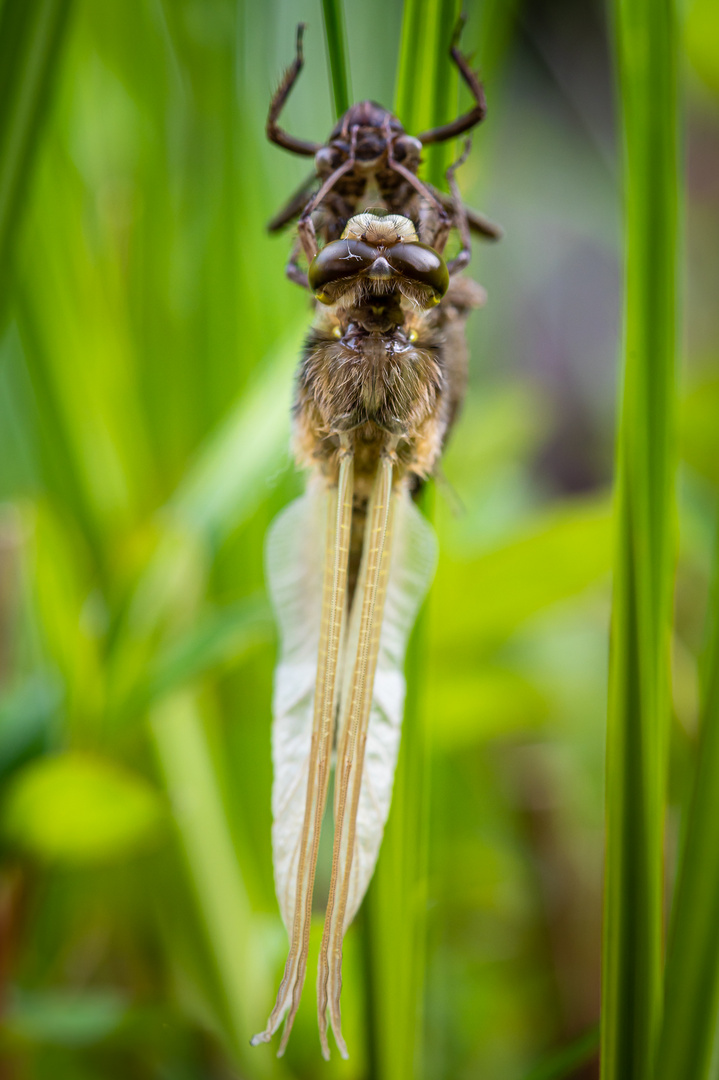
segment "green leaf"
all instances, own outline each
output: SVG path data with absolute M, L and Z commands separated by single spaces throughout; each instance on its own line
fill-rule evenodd
M 437 639 L 432 650 L 453 657 L 476 653 L 478 649 L 495 644 L 515 632 L 522 623 L 553 605 L 576 595 L 608 573 L 611 563 L 611 522 L 608 505 L 604 499 L 577 499 L 560 505 L 533 520 L 532 525 L 510 541 L 496 547 L 473 560 L 441 560 L 437 578 L 434 624 L 437 628 Z
M 30 853 L 44 860 L 78 865 L 99 863 L 124 858 L 143 848 L 157 837 L 163 818 L 162 802 L 156 791 L 142 778 L 107 760 L 78 752 L 67 752 L 45 758 L 27 767 L 19 774 L 9 790 L 2 814 L 2 829 L 7 838 Z
M 673 521 L 674 450 L 672 441 L 676 343 L 676 243 L 678 208 L 677 110 L 677 46 L 673 0 L 617 0 L 616 19 L 625 155 L 626 236 L 626 279 L 623 396 L 617 448 L 617 529 L 612 626 L 607 746 L 605 907 L 604 912 L 602 1015 L 602 1080 L 647 1080 L 652 1077 L 661 1003 L 661 950 L 663 907 L 663 835 L 666 735 L 669 706 L 669 656 L 674 548 Z
M 459 664 L 446 655 L 439 664 L 434 657 L 431 665 L 438 670 L 428 684 L 425 707 L 430 718 L 432 744 L 443 751 L 456 751 L 493 738 L 504 738 L 540 729 L 548 716 L 549 705 L 542 693 L 533 684 L 516 672 L 501 667 L 493 657 L 488 665 L 477 663 Z

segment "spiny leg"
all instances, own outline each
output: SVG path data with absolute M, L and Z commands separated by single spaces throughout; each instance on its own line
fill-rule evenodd
M 331 489 L 329 501 L 323 587 L 322 614 L 314 704 L 313 723 L 304 816 L 299 848 L 294 914 L 290 931 L 290 948 L 276 1002 L 265 1030 L 252 1038 L 253 1045 L 269 1041 L 287 1012 L 287 1019 L 277 1056 L 284 1052 L 298 1006 L 305 976 L 310 932 L 312 899 L 319 840 L 327 793 L 334 728 L 335 692 L 345 601 L 353 494 L 353 456 L 345 449 L 341 458 L 337 488 Z
M 356 650 L 347 700 L 342 710 L 335 780 L 335 828 L 331 880 L 318 968 L 318 1017 L 323 1056 L 329 1058 L 327 1035 L 327 1008 L 337 1044 L 342 1056 L 348 1057 L 341 1030 L 340 996 L 341 986 L 342 944 L 354 849 L 357 817 L 367 734 L 389 566 L 393 501 L 392 482 L 393 467 L 389 457 L 384 456 L 380 463 L 372 495 L 365 536 L 365 558 L 355 603 L 360 604 Z
M 283 79 L 271 102 L 266 125 L 266 135 L 269 140 L 279 146 L 293 153 L 304 156 L 313 156 L 322 148 L 322 144 L 309 142 L 295 138 L 280 128 L 277 122 L 288 97 L 302 69 L 304 63 L 303 50 L 303 37 L 305 25 L 301 23 L 297 27 L 296 50 L 296 57 Z
M 288 279 L 306 289 L 309 289 L 309 285 L 307 273 L 303 270 L 299 264 L 298 259 L 299 254 L 302 248 L 299 238 L 296 238 L 293 243 L 289 259 L 285 268 L 285 274 Z
M 469 264 L 471 257 L 471 237 L 467 214 L 461 196 L 455 175 L 456 170 L 466 161 L 471 147 L 471 141 L 469 137 L 465 142 L 464 150 L 459 158 L 449 166 L 446 172 L 446 177 L 452 198 L 452 206 L 454 222 L 459 233 L 461 248 L 457 256 L 447 263 L 448 274 L 453 275 L 463 269 Z
M 466 19 L 462 15 L 455 26 L 450 48 L 450 55 L 475 100 L 475 105 L 470 111 L 451 122 L 424 132 L 417 137 L 424 146 L 452 139 L 469 130 L 485 119 L 487 108 L 483 86 L 476 74 L 471 69 L 467 61 L 458 48 L 459 39 Z

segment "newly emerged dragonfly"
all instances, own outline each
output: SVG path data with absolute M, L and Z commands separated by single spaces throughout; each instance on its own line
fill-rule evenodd
M 333 754 L 336 750 L 332 869 L 319 961 L 317 991 L 320 1035 L 324 1057 L 328 1057 L 327 1012 L 342 1056 L 347 1054 L 341 1030 L 340 1000 L 343 935 L 362 901 L 373 872 L 388 812 L 399 743 L 405 688 L 403 669 L 408 636 L 433 575 L 436 558 L 434 533 L 414 505 L 410 491 L 434 470 L 464 390 L 467 359 L 464 325 L 468 312 L 483 301 L 481 287 L 451 271 L 438 251 L 421 240 L 409 216 L 379 211 L 351 216 L 339 238 L 326 244 L 310 262 L 308 281 L 319 303 L 299 370 L 294 408 L 294 448 L 298 462 L 312 472 L 307 492 L 280 515 L 271 528 L 267 548 L 267 574 L 281 639 L 273 702 L 273 849 L 276 891 L 291 945 L 276 1003 L 266 1027 L 252 1042 L 268 1042 L 286 1016 L 279 1053 L 284 1050 L 299 1003 L 306 970 L 316 863 Z
M 420 239 L 442 250 L 451 227 L 459 230 L 462 247 L 455 259 L 456 269 L 468 265 L 470 258 L 470 229 L 486 239 L 497 240 L 503 231 L 480 213 L 463 206 L 457 190 L 448 195 L 418 177 L 423 147 L 456 138 L 479 124 L 487 114 L 483 86 L 457 47 L 464 20 L 459 19 L 450 46 L 450 55 L 475 102 L 470 110 L 453 121 L 413 136 L 407 134 L 398 118 L 372 100 L 355 104 L 340 118 L 325 145 L 299 139 L 280 128 L 278 119 L 303 66 L 303 25 L 298 26 L 296 57 L 271 101 L 266 130 L 269 140 L 295 154 L 314 157 L 315 170 L 268 226 L 271 233 L 296 220 L 297 235 L 286 270 L 288 278 L 307 287 L 307 275 L 298 262 L 302 250 L 309 264 L 317 253 L 317 237 L 326 243 L 339 239 L 350 217 L 369 206 L 379 206 L 410 218 L 417 227 Z

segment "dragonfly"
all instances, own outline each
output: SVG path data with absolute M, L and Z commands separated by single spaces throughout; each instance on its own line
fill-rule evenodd
M 457 269 L 468 266 L 471 256 L 470 231 L 487 240 L 501 239 L 503 229 L 478 212 L 462 205 L 458 191 L 443 192 L 418 176 L 423 147 L 459 138 L 484 120 L 487 109 L 483 85 L 458 47 L 465 18 L 457 20 L 448 52 L 473 100 L 471 109 L 454 120 L 414 136 L 407 134 L 398 118 L 373 100 L 356 103 L 339 119 L 325 144 L 299 139 L 279 126 L 280 115 L 304 65 L 303 47 L 304 23 L 297 27 L 296 56 L 271 101 L 266 127 L 267 139 L 291 153 L 314 158 L 314 170 L 267 227 L 273 233 L 295 221 L 297 232 L 285 274 L 300 286 L 309 287 L 307 274 L 299 262 L 303 252 L 308 266 L 318 252 L 318 238 L 325 244 L 339 239 L 350 217 L 372 204 L 411 218 L 418 230 L 419 239 L 441 250 L 451 228 L 458 228 L 462 245 L 454 264 Z
M 289 951 L 276 1002 L 264 1030 L 252 1039 L 254 1045 L 269 1041 L 285 1020 L 278 1053 L 284 1053 L 306 977 L 316 864 L 334 756 L 333 843 L 330 881 L 317 974 L 318 1023 L 323 1056 L 329 1057 L 328 1018 L 341 1056 L 348 1057 L 341 1024 L 342 942 L 372 878 L 390 805 L 405 695 L 404 660 L 410 631 L 434 573 L 438 549 L 432 528 L 418 510 L 411 494 L 435 470 L 464 393 L 468 353 L 463 326 L 470 311 L 484 301 L 483 289 L 459 273 L 462 263 L 447 264 L 440 250 L 421 240 L 415 223 L 407 215 L 374 208 L 350 217 L 338 238 L 325 243 L 309 263 L 307 281 L 317 301 L 314 319 L 299 366 L 293 411 L 293 445 L 296 461 L 310 473 L 306 492 L 281 513 L 270 528 L 266 550 L 267 581 L 279 628 L 280 644 L 273 696 L 273 854 L 276 892 L 289 939 Z

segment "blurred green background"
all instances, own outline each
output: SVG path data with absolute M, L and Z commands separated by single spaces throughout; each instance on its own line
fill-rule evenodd
M 432 497 L 442 560 L 417 642 L 397 794 L 375 883 L 346 944 L 343 1001 L 350 1062 L 320 1062 L 314 1003 L 314 960 L 286 1059 L 247 1044 L 269 1014 L 287 944 L 273 893 L 270 844 L 270 699 L 275 640 L 263 587 L 262 540 L 273 515 L 302 488 L 288 451 L 292 373 L 311 306 L 283 274 L 290 237 L 268 238 L 264 225 L 306 174 L 308 164 L 265 144 L 267 102 L 293 52 L 295 23 L 307 21 L 306 68 L 286 111 L 286 127 L 305 138 L 323 139 L 334 122 L 319 1 L 82 0 L 0 5 L 0 562 L 0 1076 L 44 1080 L 411 1076 L 521 1080 L 556 1048 L 580 1039 L 576 1079 L 596 1076 L 591 1033 L 599 1008 L 604 734 L 611 550 L 610 495 L 620 294 L 620 214 L 612 68 L 604 7 L 561 0 L 469 2 L 464 44 L 484 72 L 490 114 L 460 175 L 464 196 L 507 230 L 501 245 L 476 245 L 470 273 L 488 287 L 489 305 L 470 320 L 471 378 L 468 398 Z M 687 123 L 685 334 L 680 407 L 681 469 L 669 832 L 670 866 L 696 742 L 697 678 L 719 469 L 718 268 L 719 21 L 710 0 L 687 7 L 684 44 Z M 402 11 L 400 0 L 346 5 L 353 97 L 393 102 Z M 318 927 L 328 883 L 327 850 L 317 872 Z

